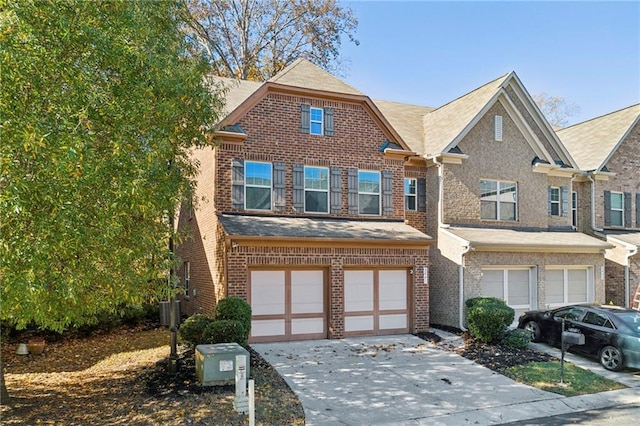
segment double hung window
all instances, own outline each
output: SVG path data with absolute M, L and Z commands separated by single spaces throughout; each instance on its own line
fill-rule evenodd
M 304 171 L 305 208 L 305 212 L 316 213 L 329 213 L 329 169 L 324 167 L 315 167 L 305 166 Z
M 417 179 L 413 178 L 405 178 L 404 181 L 405 210 L 416 211 L 417 209 Z
M 487 180 L 481 180 L 480 185 L 481 215 L 481 219 L 486 220 L 491 220 L 514 221 L 517 219 L 517 184 L 513 182 L 506 182 Z
M 249 210 L 271 210 L 272 180 L 272 167 L 271 163 L 245 161 L 245 208 Z
M 380 172 L 359 170 L 358 173 L 358 212 L 362 215 L 380 215 L 381 205 L 381 177 Z

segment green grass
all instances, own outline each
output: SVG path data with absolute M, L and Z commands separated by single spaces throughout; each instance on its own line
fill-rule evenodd
M 612 390 L 626 388 L 624 385 L 578 367 L 573 364 L 564 362 L 564 386 L 560 384 L 560 361 L 552 361 L 550 362 L 534 362 L 519 366 L 512 367 L 504 371 L 505 375 L 518 382 L 544 390 L 560 394 L 566 396 L 572 396 L 602 392 Z

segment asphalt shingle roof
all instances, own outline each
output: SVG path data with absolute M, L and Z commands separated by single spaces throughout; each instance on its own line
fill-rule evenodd
M 599 170 L 617 147 L 629 129 L 640 117 L 640 104 L 639 104 L 556 131 L 558 136 L 576 162 L 579 168 L 583 170 Z
M 316 218 L 303 218 L 289 217 L 230 215 L 223 214 L 218 217 L 226 233 L 233 236 L 292 238 L 315 238 L 369 240 L 389 240 L 411 242 L 423 241 L 427 243 L 433 239 L 431 237 L 402 222 L 392 221 L 377 221 L 347 220 Z

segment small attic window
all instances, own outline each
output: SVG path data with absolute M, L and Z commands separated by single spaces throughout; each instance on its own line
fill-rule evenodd
M 502 116 L 496 114 L 495 119 L 494 125 L 495 135 L 495 141 L 502 141 L 503 139 L 503 123 Z

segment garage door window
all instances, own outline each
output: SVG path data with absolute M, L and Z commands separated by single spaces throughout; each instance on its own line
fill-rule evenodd
M 565 304 L 580 303 L 586 303 L 589 299 L 589 284 L 588 269 L 547 269 L 546 274 L 545 299 L 546 303 L 549 307 L 560 306 Z
M 531 308 L 530 283 L 530 268 L 525 269 L 485 269 L 482 271 L 481 290 L 482 296 L 491 297 L 495 297 L 506 301 L 507 305 L 514 309 L 516 312 L 515 318 L 518 318 L 520 313 Z

